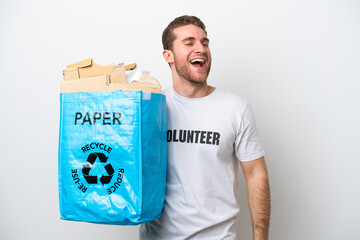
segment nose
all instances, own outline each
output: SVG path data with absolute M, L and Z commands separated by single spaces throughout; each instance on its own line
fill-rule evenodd
M 203 44 L 204 43 L 201 43 L 200 41 L 195 44 L 195 49 L 193 50 L 197 53 L 203 53 L 205 52 L 205 48 Z

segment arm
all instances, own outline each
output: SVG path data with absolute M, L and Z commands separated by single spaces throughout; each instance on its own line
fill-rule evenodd
M 248 197 L 249 204 L 252 217 L 253 230 L 254 236 L 254 240 L 267 240 L 268 236 L 270 216 L 270 193 L 268 176 L 265 162 L 263 157 L 256 160 L 248 162 L 241 162 L 242 167 L 246 181 Z

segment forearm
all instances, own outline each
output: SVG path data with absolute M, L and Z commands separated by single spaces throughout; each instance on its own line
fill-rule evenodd
M 268 176 L 267 170 L 264 157 L 262 157 L 256 160 L 248 162 L 240 162 L 243 169 L 247 187 L 248 197 L 249 204 L 252 218 L 253 229 L 254 235 L 254 240 L 267 240 L 269 235 L 270 207 L 270 192 Z
M 270 201 L 270 191 L 268 178 L 267 171 L 261 171 L 256 173 L 247 180 L 248 196 L 249 204 L 252 217 L 253 230 L 254 234 L 254 240 L 267 240 L 268 236 L 270 217 L 270 210 L 271 206 Z

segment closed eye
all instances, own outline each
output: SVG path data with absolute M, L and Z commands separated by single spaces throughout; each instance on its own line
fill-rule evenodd
M 207 38 L 202 41 L 203 46 L 208 47 L 209 45 L 209 40 Z

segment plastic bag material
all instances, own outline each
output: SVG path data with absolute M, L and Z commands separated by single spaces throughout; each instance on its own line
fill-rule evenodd
M 97 223 L 127 225 L 134 225 L 153 220 L 160 216 L 163 208 L 165 192 L 167 147 L 166 132 L 166 107 L 164 95 L 139 91 L 114 91 L 112 92 L 96 92 L 60 93 L 60 102 L 59 167 L 59 198 L 61 219 Z

